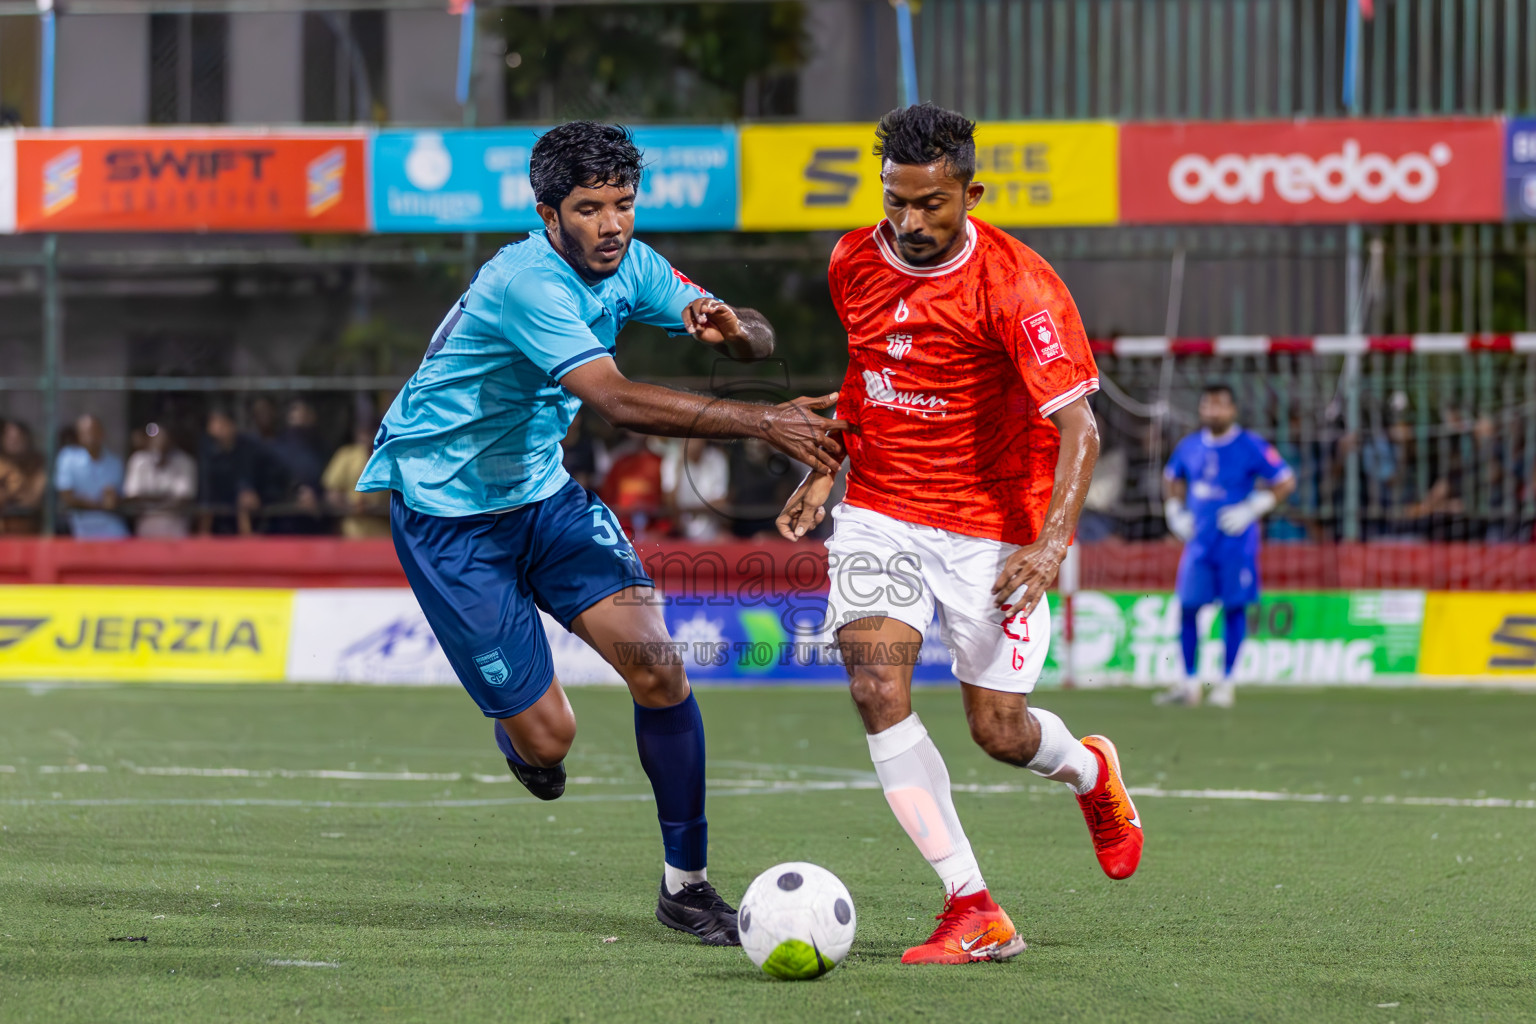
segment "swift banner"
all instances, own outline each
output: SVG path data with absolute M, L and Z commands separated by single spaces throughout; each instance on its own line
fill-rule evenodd
M 71 133 L 21 134 L 17 141 L 17 223 L 22 231 L 267 231 L 354 232 L 367 230 L 366 134 L 255 134 L 143 131 L 130 134 Z
M 68 679 L 94 681 L 281 681 L 284 677 L 293 592 L 288 590 L 145 587 L 37 586 L 0 586 L 0 680 Z
M 529 177 L 529 154 L 542 129 L 501 129 L 426 131 L 381 131 L 374 140 L 372 161 L 374 230 L 384 232 L 477 231 L 528 231 L 540 227 Z M 637 227 L 642 231 L 728 230 L 735 226 L 737 201 L 735 130 L 715 127 L 639 127 L 632 130 L 646 165 L 637 201 Z
M 740 138 L 742 187 L 740 225 L 743 230 L 847 229 L 876 223 L 882 216 L 880 160 L 872 155 L 874 132 L 871 124 L 765 125 L 743 127 Z M 977 179 L 988 187 L 977 213 L 987 222 L 1006 227 L 1108 224 L 1116 221 L 1118 198 L 1118 127 L 1110 122 L 990 122 L 977 125 Z
M 1241 122 L 1131 123 L 1120 128 L 1120 215 L 1124 223 L 1497 221 L 1503 218 L 1503 130 L 1499 119 L 1340 120 Z

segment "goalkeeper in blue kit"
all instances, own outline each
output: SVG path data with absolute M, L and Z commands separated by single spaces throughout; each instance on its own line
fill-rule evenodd
M 1211 704 L 1230 708 L 1236 696 L 1232 676 L 1246 631 L 1246 610 L 1259 597 L 1259 519 L 1286 500 L 1295 488 L 1294 474 L 1271 444 L 1237 424 L 1238 410 L 1232 390 L 1222 383 L 1205 386 L 1198 406 L 1202 430 L 1181 440 L 1165 468 L 1165 515 L 1170 531 L 1185 543 L 1179 567 L 1176 589 L 1181 609 L 1181 637 L 1185 679 L 1158 697 L 1158 702 L 1196 706 L 1200 701 L 1198 613 L 1203 606 L 1219 601 L 1222 606 L 1225 655 L 1222 679 L 1212 684 Z

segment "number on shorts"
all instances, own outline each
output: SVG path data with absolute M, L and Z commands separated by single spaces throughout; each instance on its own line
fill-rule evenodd
M 611 547 L 620 543 L 621 535 L 616 528 L 617 524 L 613 521 L 608 509 L 603 504 L 595 504 L 591 509 L 594 532 L 594 538 L 601 545 Z

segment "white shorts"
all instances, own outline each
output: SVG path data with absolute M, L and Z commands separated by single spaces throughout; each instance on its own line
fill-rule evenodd
M 830 588 L 823 640 L 849 621 L 880 616 L 898 619 L 924 634 L 937 611 L 942 640 L 952 656 L 953 673 L 960 681 L 987 689 L 1026 694 L 1032 691 L 1044 666 L 1050 637 L 1050 615 L 1047 601 L 1042 600 L 1027 620 L 994 607 L 991 589 L 1006 560 L 1020 546 L 905 522 L 876 512 L 844 503 L 833 508 L 835 530 L 827 543 Z

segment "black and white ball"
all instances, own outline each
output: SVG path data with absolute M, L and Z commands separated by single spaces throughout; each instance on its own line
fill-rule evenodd
M 849 891 L 835 875 L 820 866 L 803 862 L 788 862 L 774 866 L 758 876 L 748 888 L 739 906 L 738 925 L 742 946 L 752 961 L 768 975 L 787 980 L 807 980 L 826 974 L 846 956 L 856 932 L 856 915 Z

